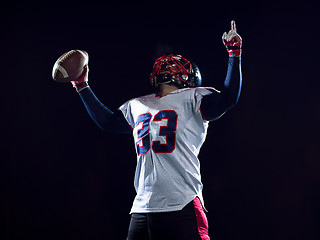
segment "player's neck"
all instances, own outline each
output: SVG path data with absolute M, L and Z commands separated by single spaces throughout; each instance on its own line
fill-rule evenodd
M 178 90 L 178 89 L 175 85 L 169 84 L 161 84 L 160 87 L 159 95 L 162 96 L 162 97 L 167 95 L 176 90 Z

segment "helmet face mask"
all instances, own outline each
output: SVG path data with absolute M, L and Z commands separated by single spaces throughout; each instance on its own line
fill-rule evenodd
M 193 63 L 183 57 L 180 55 L 169 54 L 171 55 L 164 55 L 158 58 L 155 62 L 153 67 L 153 71 L 150 76 L 150 82 L 157 92 L 159 89 L 159 85 L 164 84 L 172 84 L 180 88 L 188 88 L 197 87 L 201 86 L 202 81 L 200 72 L 198 67 Z

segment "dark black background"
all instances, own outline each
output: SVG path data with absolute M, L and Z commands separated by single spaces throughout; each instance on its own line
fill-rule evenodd
M 160 46 L 168 45 L 186 57 L 195 61 L 202 72 L 204 85 L 219 88 L 223 85 L 228 57 L 221 40 L 222 32 L 230 30 L 230 20 L 236 19 L 238 31 L 243 39 L 243 88 L 239 104 L 222 118 L 211 124 L 206 141 L 200 154 L 204 191 L 211 236 L 218 240 L 250 239 L 261 240 L 307 240 L 319 239 L 320 196 L 319 101 L 319 35 L 316 5 L 298 2 L 218 2 L 200 1 L 96 2 L 3 2 L 0 8 L 1 50 L 1 152 L 0 232 L 3 239 L 84 239 L 125 239 L 129 220 L 129 212 L 134 195 L 133 180 L 136 161 L 132 137 L 102 132 L 90 119 L 76 93 L 69 84 L 58 84 L 51 80 L 51 70 L 56 59 L 63 53 L 72 49 L 85 49 L 90 55 L 90 85 L 100 100 L 113 110 L 130 98 L 150 93 L 148 78 Z

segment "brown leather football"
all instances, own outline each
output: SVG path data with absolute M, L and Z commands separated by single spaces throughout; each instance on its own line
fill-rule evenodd
M 75 80 L 80 77 L 83 72 L 84 68 L 88 63 L 89 59 L 88 53 L 86 51 L 80 50 L 72 50 L 65 53 L 58 58 L 53 67 L 52 72 L 52 78 L 57 82 L 64 83 L 69 82 Z

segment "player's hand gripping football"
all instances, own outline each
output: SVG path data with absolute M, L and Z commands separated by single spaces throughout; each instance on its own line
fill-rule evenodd
M 233 19 L 231 22 L 231 29 L 228 33 L 224 32 L 223 36 L 222 34 L 222 39 L 223 43 L 227 49 L 229 56 L 237 57 L 241 56 L 242 40 L 242 39 L 238 33 L 237 33 L 235 21 Z
M 71 81 L 71 82 L 73 86 L 77 91 L 78 92 L 79 92 L 85 88 L 89 86 L 88 83 L 89 66 L 87 64 L 84 68 L 84 71 L 81 76 L 77 79 L 73 81 Z

